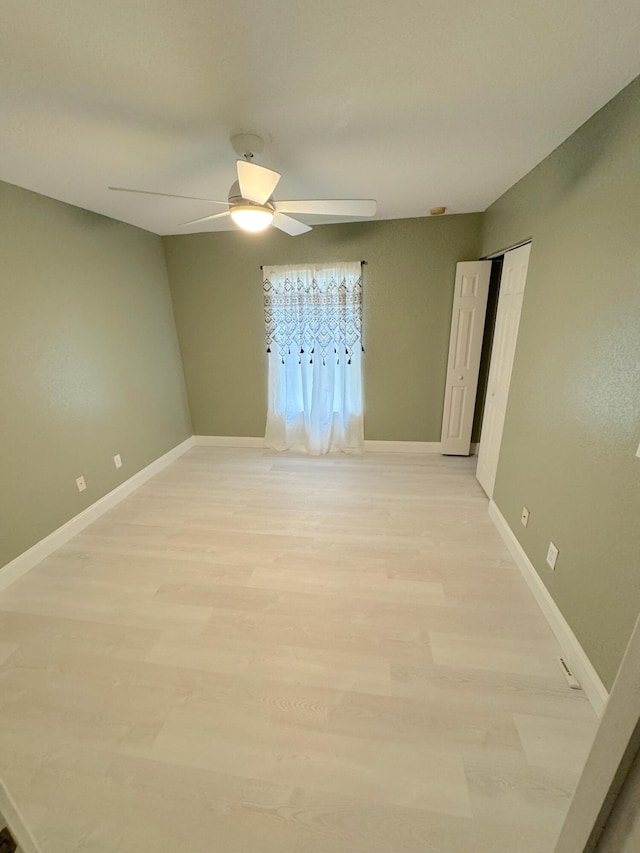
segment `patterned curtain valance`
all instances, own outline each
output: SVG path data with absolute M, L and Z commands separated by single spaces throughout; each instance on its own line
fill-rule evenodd
M 311 361 L 315 352 L 325 361 L 328 355 L 346 355 L 349 360 L 356 347 L 362 347 L 362 269 L 359 261 L 329 265 L 296 267 L 282 266 L 265 266 L 263 286 L 267 351 L 277 350 L 282 358 L 289 354 L 308 355 Z

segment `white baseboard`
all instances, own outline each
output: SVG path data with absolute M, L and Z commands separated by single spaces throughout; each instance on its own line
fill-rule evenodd
M 0 569 L 0 590 L 5 589 L 78 533 L 191 448 L 194 443 L 192 437 L 187 439 L 151 463 L 75 516 Z
M 569 664 L 598 716 L 602 716 L 609 694 L 584 650 L 547 589 L 507 522 L 495 503 L 491 501 L 489 505 L 489 514 L 509 550 L 556 637 Z
M 365 440 L 364 445 L 365 451 L 376 452 L 399 453 L 440 453 L 440 442 L 404 441 Z
M 440 442 L 402 441 L 390 441 L 364 440 L 364 451 L 377 452 L 400 453 L 440 453 Z M 264 438 L 260 437 L 195 435 L 193 438 L 195 446 L 264 448 Z
M 264 437 L 228 436 L 193 435 L 193 441 L 195 446 L 213 446 L 220 447 L 251 448 L 259 448 L 264 449 L 265 442 Z

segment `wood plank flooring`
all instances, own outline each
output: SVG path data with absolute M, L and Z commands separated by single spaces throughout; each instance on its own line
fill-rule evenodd
M 426 455 L 369 454 L 362 457 L 311 458 L 245 449 L 195 448 L 0 595 L 0 773 L 45 853 L 156 853 L 534 853 L 551 852 L 597 724 L 584 693 L 569 689 L 554 659 L 560 649 L 489 519 L 486 500 L 473 476 L 474 460 Z

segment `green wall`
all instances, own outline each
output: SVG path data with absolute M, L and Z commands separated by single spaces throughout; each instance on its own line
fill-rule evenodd
M 620 94 L 484 213 L 483 252 L 489 253 L 531 236 L 533 243 L 494 498 L 607 687 L 611 685 L 640 606 L 640 460 L 634 456 L 640 440 L 640 77 Z M 546 567 L 545 556 L 550 539 L 561 549 L 555 573 Z M 523 504 L 531 509 L 530 525 L 524 530 L 519 521 Z
M 191 434 L 167 278 L 160 238 L 139 229 L 0 182 L 0 567 Z M 74 479 L 83 473 L 88 490 L 78 494 Z M 124 466 L 116 471 L 112 459 L 119 452 Z
M 365 435 L 367 439 L 439 441 L 456 261 L 478 258 L 481 214 L 317 226 L 309 233 L 294 238 L 272 229 L 257 235 L 233 232 L 164 237 L 164 246 L 195 434 L 250 436 L 264 436 L 266 409 L 266 375 L 261 264 L 310 263 L 337 260 L 368 260 L 364 269 L 365 401 Z

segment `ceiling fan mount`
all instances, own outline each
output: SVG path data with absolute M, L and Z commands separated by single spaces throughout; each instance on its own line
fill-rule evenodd
M 181 223 L 181 227 L 229 216 L 243 231 L 260 232 L 271 225 L 293 237 L 311 230 L 310 226 L 288 215 L 290 213 L 362 218 L 375 215 L 377 205 L 374 199 L 326 199 L 277 201 L 272 197 L 281 177 L 280 173 L 252 162 L 254 155 L 264 150 L 264 139 L 255 133 L 240 133 L 232 136 L 230 141 L 235 151 L 242 159 L 237 160 L 237 180 L 232 184 L 226 202 L 200 197 L 192 197 L 119 187 L 109 187 L 110 190 L 201 201 L 226 206 L 227 210 Z
M 255 133 L 239 133 L 231 136 L 230 141 L 234 151 L 238 156 L 248 160 L 252 160 L 256 154 L 261 154 L 264 149 L 265 142 L 262 136 Z

